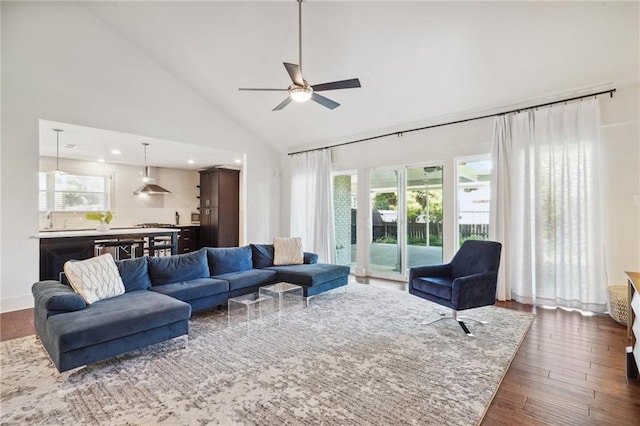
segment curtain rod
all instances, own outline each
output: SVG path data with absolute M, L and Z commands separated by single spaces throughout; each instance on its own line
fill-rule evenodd
M 323 147 L 310 149 L 289 153 L 288 154 L 289 156 L 298 154 L 343 146 L 372 140 L 395 135 L 401 137 L 404 133 L 408 133 L 418 131 L 456 124 L 513 113 L 518 113 L 522 111 L 553 105 L 600 95 L 609 93 L 611 98 L 616 90 L 616 88 L 607 90 L 598 92 L 554 101 L 500 112 L 453 121 L 430 125 L 422 127 L 399 131 L 392 132 L 380 135 L 369 137 L 347 142 L 330 145 Z

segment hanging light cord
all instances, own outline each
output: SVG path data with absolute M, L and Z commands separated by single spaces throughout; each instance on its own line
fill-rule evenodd
M 144 154 L 144 169 L 143 173 L 145 181 L 148 181 L 149 179 L 147 165 L 147 145 L 148 147 L 149 143 L 144 143 L 143 141 L 142 146 L 143 144 Z
M 54 129 L 52 130 L 56 132 L 56 144 L 57 148 L 56 161 L 56 171 L 60 171 L 59 162 L 59 133 L 63 131 L 62 129 Z

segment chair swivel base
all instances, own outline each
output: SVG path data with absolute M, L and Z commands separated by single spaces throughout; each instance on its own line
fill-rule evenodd
M 463 330 L 467 336 L 473 337 L 473 335 L 464 323 L 463 320 L 467 320 L 474 321 L 483 325 L 488 323 L 485 321 L 479 320 L 471 317 L 459 315 L 458 311 L 453 310 L 451 316 L 447 316 L 446 313 L 442 312 L 439 313 L 441 317 L 434 320 L 421 322 L 424 325 L 428 325 L 432 324 L 441 320 L 452 319 L 458 322 L 458 323 Z

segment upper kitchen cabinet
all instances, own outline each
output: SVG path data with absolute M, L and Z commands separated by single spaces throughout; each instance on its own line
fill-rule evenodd
M 236 247 L 239 243 L 239 170 L 219 168 L 208 169 L 200 172 L 200 244 L 205 247 Z

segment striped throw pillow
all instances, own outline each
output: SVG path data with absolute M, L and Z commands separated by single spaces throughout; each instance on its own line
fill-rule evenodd
M 106 252 L 106 254 L 85 260 L 81 261 L 69 261 L 64 264 L 64 271 L 71 286 L 88 304 L 94 303 L 100 300 L 124 294 L 125 290 L 124 285 L 115 262 L 111 254 Z

